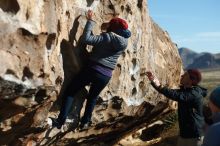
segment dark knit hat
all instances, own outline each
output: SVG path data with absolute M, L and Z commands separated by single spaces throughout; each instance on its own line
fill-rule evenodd
M 219 108 L 220 108 L 220 86 L 216 88 L 215 88 L 212 92 L 209 98 L 211 102 Z
M 124 30 L 128 29 L 128 25 L 126 21 L 120 18 L 114 18 L 112 19 L 111 19 L 109 23 L 110 25 L 108 29 L 109 31 L 113 31 L 113 32 L 119 29 L 123 29 Z
M 192 85 L 198 85 L 199 81 L 200 82 L 202 78 L 200 71 L 196 69 L 188 69 L 187 71 L 189 75 L 191 80 L 192 80 Z

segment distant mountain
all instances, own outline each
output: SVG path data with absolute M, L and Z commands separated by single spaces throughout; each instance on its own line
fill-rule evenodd
M 202 53 L 198 53 L 191 50 L 187 48 L 179 48 L 179 53 L 182 59 L 183 64 L 185 69 L 190 68 L 206 69 L 219 68 L 220 68 L 220 53 L 218 54 L 213 54 L 206 52 Z
M 215 53 L 215 58 L 218 59 L 220 59 L 220 53 L 216 54 Z
M 179 53 L 181 57 L 184 67 L 184 68 L 188 66 L 193 63 L 195 58 L 197 57 L 198 53 L 195 52 L 187 48 L 180 48 L 179 51 Z

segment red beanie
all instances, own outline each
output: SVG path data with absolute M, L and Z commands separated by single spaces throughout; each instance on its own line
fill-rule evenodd
M 112 20 L 108 23 L 110 24 L 109 29 L 110 31 L 114 31 L 120 29 L 126 29 L 124 30 L 128 29 L 128 25 L 126 21 L 120 18 L 115 18 L 111 19 Z
M 202 77 L 200 71 L 196 69 L 188 69 L 187 71 L 189 75 L 191 80 L 192 80 L 192 84 L 195 85 L 196 85 L 201 81 Z

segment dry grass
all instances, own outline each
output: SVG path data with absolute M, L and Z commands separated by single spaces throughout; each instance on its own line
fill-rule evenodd
M 215 69 L 211 70 L 206 70 L 202 71 L 202 77 L 203 77 L 202 81 L 200 85 L 203 87 L 207 88 L 208 90 L 208 95 L 210 94 L 212 90 L 218 86 L 220 86 L 220 69 Z
M 202 73 L 202 80 L 200 84 L 200 85 L 208 90 L 208 93 L 205 99 L 205 104 L 207 104 L 208 100 L 208 98 L 211 92 L 218 86 L 220 86 L 220 69 L 214 69 L 212 70 L 203 70 Z

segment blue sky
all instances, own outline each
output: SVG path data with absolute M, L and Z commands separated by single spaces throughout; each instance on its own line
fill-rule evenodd
M 191 49 L 197 52 L 203 52 L 220 53 L 220 0 L 148 0 L 148 6 L 150 15 L 157 24 L 159 24 L 162 29 L 168 32 L 173 42 L 177 44 L 179 48 L 182 47 L 186 47 Z

